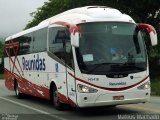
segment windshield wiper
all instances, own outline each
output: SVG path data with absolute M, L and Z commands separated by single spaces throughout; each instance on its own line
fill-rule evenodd
M 99 64 L 95 64 L 96 66 L 90 70 L 86 72 L 88 74 L 92 72 L 96 69 L 104 65 L 107 65 L 111 63 L 101 63 Z
M 112 68 L 122 68 L 126 69 L 124 68 L 128 69 L 128 68 L 132 69 L 136 69 L 142 71 L 146 70 L 145 69 L 144 67 L 137 66 L 136 63 L 132 63 L 128 62 L 130 63 L 127 62 L 126 63 L 122 63 L 111 65 Z
M 146 69 L 143 67 L 137 66 L 135 62 L 133 63 L 129 63 L 127 62 L 123 64 L 123 67 L 132 68 L 143 71 Z
M 138 66 L 134 63 L 130 63 L 126 62 L 128 63 L 105 63 L 95 64 L 96 66 L 90 70 L 86 72 L 87 74 L 91 73 L 100 67 L 102 67 L 104 65 L 110 65 L 110 68 L 114 69 L 115 67 L 115 69 L 118 68 L 126 69 L 124 68 L 128 69 L 132 69 L 130 70 L 134 69 L 142 71 L 143 71 L 147 68 Z
M 143 68 L 136 65 L 130 65 L 126 66 L 128 67 L 142 71 L 146 70 L 145 69 L 143 66 Z

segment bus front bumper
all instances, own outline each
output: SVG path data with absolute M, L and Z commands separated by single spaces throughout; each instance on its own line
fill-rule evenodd
M 97 95 L 95 94 L 84 94 L 80 95 L 78 100 L 77 100 L 79 108 L 80 107 L 89 107 L 102 106 L 119 105 L 128 104 L 143 103 L 148 102 L 150 98 L 150 91 L 144 91 L 142 92 L 137 93 L 130 92 L 132 93 L 127 92 L 125 93 L 121 92 L 117 93 L 110 93 Z

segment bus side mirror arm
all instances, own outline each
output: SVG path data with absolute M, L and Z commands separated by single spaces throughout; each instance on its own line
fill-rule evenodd
M 71 45 L 75 47 L 79 47 L 79 32 L 74 32 L 76 33 L 72 32 L 71 35 Z
M 137 25 L 139 29 L 143 29 L 147 31 L 149 34 L 152 46 L 154 46 L 158 44 L 157 35 L 156 31 L 154 27 L 148 24 L 139 23 L 138 25 Z

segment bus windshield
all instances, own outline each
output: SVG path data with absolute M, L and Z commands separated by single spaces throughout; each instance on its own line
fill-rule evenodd
M 146 59 L 146 54 L 145 47 L 142 35 L 141 33 L 136 26 L 137 25 L 132 23 L 116 22 L 96 22 L 92 23 L 87 23 L 79 24 L 80 30 L 80 38 L 79 42 L 80 44 L 78 48 L 76 48 L 76 54 L 79 67 L 82 73 L 91 74 L 122 74 L 122 73 L 126 74 L 138 72 L 146 70 L 147 66 Z

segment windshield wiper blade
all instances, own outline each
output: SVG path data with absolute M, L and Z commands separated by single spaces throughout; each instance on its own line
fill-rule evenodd
M 96 69 L 104 65 L 107 65 L 111 63 L 101 63 L 99 64 L 95 64 L 96 66 L 90 70 L 86 72 L 88 74 L 92 72 Z
M 110 67 L 115 68 L 128 68 L 135 69 L 143 71 L 146 69 L 143 67 L 137 66 L 136 63 L 131 63 L 125 62 L 127 63 L 119 64 L 115 64 Z
M 136 63 L 124 63 L 123 65 L 124 67 L 137 69 L 143 71 L 146 69 L 143 67 L 137 66 Z
M 132 67 L 138 70 L 144 71 L 146 69 L 135 65 L 133 66 L 128 66 L 132 68 Z

